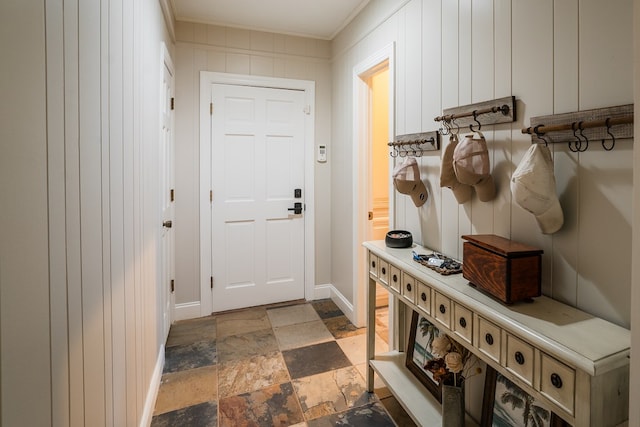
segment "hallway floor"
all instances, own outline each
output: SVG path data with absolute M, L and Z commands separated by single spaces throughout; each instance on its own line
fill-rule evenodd
M 375 394 L 366 393 L 365 329 L 355 327 L 330 299 L 282 306 L 251 308 L 208 317 L 177 322 L 171 327 L 165 355 L 165 365 L 151 426 L 183 427 L 270 426 L 322 427 L 339 425 L 358 426 L 410 426 L 414 424 L 388 390 L 376 382 Z M 376 337 L 376 351 L 387 351 L 385 339 Z M 384 324 L 385 310 L 381 310 L 379 324 Z

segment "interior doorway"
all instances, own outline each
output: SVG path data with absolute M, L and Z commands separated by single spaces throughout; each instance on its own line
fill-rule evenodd
M 354 195 L 354 228 L 355 232 L 354 251 L 354 259 L 356 263 L 354 270 L 354 317 L 359 325 L 364 325 L 366 314 L 366 290 L 368 282 L 368 264 L 362 241 L 383 239 L 390 226 L 394 223 L 393 212 L 390 208 L 393 204 L 393 195 L 390 175 L 391 159 L 388 154 L 388 142 L 392 140 L 395 133 L 394 122 L 395 77 L 394 72 L 394 44 L 390 44 L 385 47 L 354 67 Z M 385 306 L 384 292 L 380 292 L 381 297 L 375 304 Z M 393 321 L 393 307 L 390 307 L 389 320 Z

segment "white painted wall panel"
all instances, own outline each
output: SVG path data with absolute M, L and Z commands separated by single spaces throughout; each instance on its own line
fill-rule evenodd
M 33 9 L 28 4 L 2 5 L 3 26 L 15 35 L 27 30 L 30 35 L 16 39 L 5 38 L 22 59 L 7 58 L 19 73 L 7 75 L 15 97 L 10 103 L 23 118 L 3 115 L 1 130 L 11 130 L 12 151 L 3 150 L 2 183 L 11 183 L 12 192 L 6 195 L 4 184 L 2 218 L 10 233 L 3 236 L 0 270 L 2 312 L 0 334 L 2 364 L 0 403 L 1 425 L 51 425 L 56 426 L 145 425 L 145 404 L 152 409 L 155 390 L 151 384 L 161 347 L 155 278 L 158 222 L 145 233 L 146 213 L 157 216 L 157 202 L 157 162 L 141 166 L 141 158 L 153 159 L 159 126 L 158 105 L 160 41 L 169 39 L 158 2 L 149 0 L 143 5 L 114 0 L 85 2 L 49 2 Z M 145 193 L 140 191 L 142 179 L 152 182 Z M 148 149 L 142 157 L 140 149 L 141 139 Z M 146 59 L 154 66 L 140 67 Z M 21 27 L 12 32 L 10 22 Z M 3 206 L 15 206 L 10 213 Z M 14 232 L 20 241 L 11 241 Z
M 531 2 L 461 0 L 457 2 L 423 1 L 420 29 L 410 22 L 416 5 L 409 1 L 390 18 L 382 13 L 376 16 L 374 7 L 368 8 L 334 42 L 334 61 L 357 61 L 381 46 L 369 44 L 381 33 L 389 33 L 397 41 L 396 134 L 407 133 L 411 128 L 412 71 L 417 60 L 408 40 L 422 40 L 421 121 L 426 128 L 433 113 L 428 111 L 432 86 L 441 89 L 441 109 L 511 95 L 517 96 L 517 121 L 511 125 L 499 125 L 485 128 L 498 192 L 496 199 L 488 203 L 474 201 L 460 207 L 449 190 L 443 188 L 440 199 L 433 196 L 436 214 L 421 216 L 417 225 L 411 218 L 409 202 L 400 195 L 395 208 L 396 226 L 405 226 L 418 236 L 434 225 L 443 237 L 433 243 L 436 249 L 457 257 L 461 256 L 461 233 L 495 233 L 543 248 L 543 292 L 624 325 L 629 323 L 628 307 L 621 296 L 629 293 L 629 267 L 619 267 L 623 272 L 616 277 L 621 286 L 601 289 L 602 273 L 589 272 L 598 285 L 583 277 L 583 265 L 598 266 L 595 254 L 582 247 L 598 247 L 593 229 L 596 215 L 628 218 L 631 194 L 631 165 L 613 154 L 603 161 L 572 153 L 563 145 L 553 146 L 558 193 L 565 213 L 565 227 L 553 236 L 542 235 L 533 216 L 512 201 L 510 190 L 510 178 L 530 144 L 530 137 L 521 134 L 520 129 L 530 123 L 530 117 L 631 102 L 631 44 L 630 1 L 608 5 L 595 1 L 554 2 L 550 0 Z M 607 244 L 612 258 L 629 248 L 628 221 L 605 225 L 602 232 L 622 240 L 621 245 Z M 427 69 L 433 46 L 429 42 L 429 32 L 437 18 L 441 20 L 440 76 Z M 421 169 L 429 182 L 437 182 L 439 167 L 430 157 L 420 159 Z M 334 66 L 334 84 L 350 92 L 350 76 Z M 334 105 L 334 120 L 348 115 L 351 105 L 343 102 Z M 334 128 L 334 141 L 345 140 L 347 126 Z M 605 203 L 597 198 L 605 185 L 610 195 Z M 333 201 L 343 198 L 339 188 L 334 186 Z M 593 308 L 603 298 L 610 303 L 597 309 Z M 333 174 L 341 174 L 336 167 L 351 167 L 347 164 L 334 165 Z M 600 159 L 612 153 L 598 153 L 595 158 Z

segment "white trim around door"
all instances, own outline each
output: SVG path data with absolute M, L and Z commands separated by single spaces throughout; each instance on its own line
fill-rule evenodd
M 353 251 L 353 259 L 355 263 L 353 270 L 353 290 L 354 322 L 359 326 L 364 326 L 366 318 L 366 290 L 368 283 L 368 267 L 366 257 L 366 251 L 362 244 L 368 237 L 366 222 L 367 214 L 370 203 L 368 189 L 370 184 L 369 179 L 370 155 L 369 142 L 371 137 L 370 110 L 371 98 L 369 81 L 372 76 L 388 66 L 389 73 L 389 141 L 393 140 L 395 132 L 395 43 L 390 43 L 368 57 L 353 68 L 353 194 L 357 195 L 353 201 Z M 389 225 L 395 224 L 393 205 L 395 194 L 389 177 Z M 390 158 L 390 171 L 393 165 Z M 392 322 L 392 311 L 389 318 Z
M 200 308 L 202 316 L 211 315 L 213 307 L 211 286 L 212 268 L 212 257 L 211 208 L 210 196 L 211 184 L 211 148 L 210 144 L 211 132 L 210 126 L 211 84 L 219 84 L 297 90 L 305 91 L 305 103 L 307 110 L 305 125 L 305 156 L 304 160 L 305 186 L 305 239 L 304 243 L 305 283 L 305 299 L 312 299 L 314 294 L 315 280 L 315 260 L 314 217 L 315 207 L 314 203 L 315 103 L 315 82 L 311 81 L 257 76 L 231 74 L 205 71 L 201 71 L 200 76 L 200 173 L 200 188 L 199 192 L 200 208 Z

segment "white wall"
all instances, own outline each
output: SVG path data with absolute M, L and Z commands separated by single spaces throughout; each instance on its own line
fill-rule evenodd
M 333 163 L 339 161 L 332 155 L 330 142 L 331 114 L 330 42 L 325 41 L 178 21 L 176 25 L 176 182 L 176 210 L 175 214 L 176 252 L 176 297 L 177 311 L 182 304 L 187 307 L 201 301 L 200 288 L 200 260 L 199 199 L 199 95 L 200 71 L 207 71 L 308 80 L 316 82 L 315 124 L 315 143 L 328 145 L 329 160 L 326 164 L 315 163 L 315 232 L 316 272 L 315 285 L 330 284 L 331 259 L 329 254 L 330 240 L 330 179 Z
M 0 245 L 0 283 L 1 409 L 0 424 L 8 426 L 28 425 L 83 426 L 131 426 L 149 423 L 163 359 L 163 338 L 158 285 L 160 213 L 157 140 L 159 131 L 160 49 L 163 39 L 172 48 L 158 1 L 129 2 L 125 0 L 82 1 L 2 2 L 0 14 L 2 64 L 2 90 L 5 100 L 0 126 L 2 149 L 0 170 L 2 237 Z
M 640 311 L 636 309 L 631 311 L 631 344 L 632 350 L 630 378 L 637 378 L 630 381 L 630 402 L 638 402 L 640 398 L 640 359 L 637 355 L 640 350 Z M 640 36 L 640 0 L 634 0 L 633 18 L 634 22 L 634 71 L 634 105 L 640 105 L 640 45 L 637 41 Z M 636 190 L 633 195 L 633 207 L 632 260 L 637 260 L 640 256 L 640 193 Z M 632 261 L 631 307 L 640 307 L 640 263 Z M 640 405 L 630 405 L 629 426 L 640 425 Z M 635 138 L 640 137 L 640 110 L 635 107 Z M 634 150 L 633 162 L 635 171 L 640 170 L 640 150 Z M 634 173 L 634 188 L 640 188 L 640 173 Z
M 530 138 L 520 133 L 530 117 L 632 103 L 632 0 L 605 3 L 596 0 L 542 1 L 535 2 L 474 0 L 412 0 L 390 16 L 384 15 L 391 8 L 375 13 L 369 10 L 382 5 L 371 5 L 333 41 L 333 153 L 341 158 L 332 168 L 332 206 L 350 206 L 351 188 L 341 184 L 352 175 L 352 67 L 392 41 L 396 43 L 396 135 L 438 129 L 433 119 L 446 108 L 513 95 L 518 99 L 516 123 L 483 128 L 490 150 L 492 171 L 497 187 L 497 198 L 485 204 L 474 197 L 470 203 L 459 206 L 449 189 L 439 189 L 440 158 L 442 151 L 420 158 L 422 176 L 431 192 L 431 201 L 418 210 L 406 196 L 398 195 L 395 208 L 396 228 L 412 230 L 415 240 L 455 258 L 462 258 L 460 234 L 492 233 L 543 248 L 543 293 L 625 326 L 630 326 L 632 188 L 632 140 L 619 140 L 613 152 L 605 152 L 596 141 L 586 153 L 574 154 L 564 145 L 553 145 L 556 180 L 566 223 L 561 231 L 551 236 L 541 234 L 533 217 L 511 201 L 509 178 L 530 144 Z M 332 225 L 333 283 L 339 290 L 350 288 L 353 264 L 342 236 L 352 236 L 351 223 L 335 221 L 338 213 L 334 208 Z

